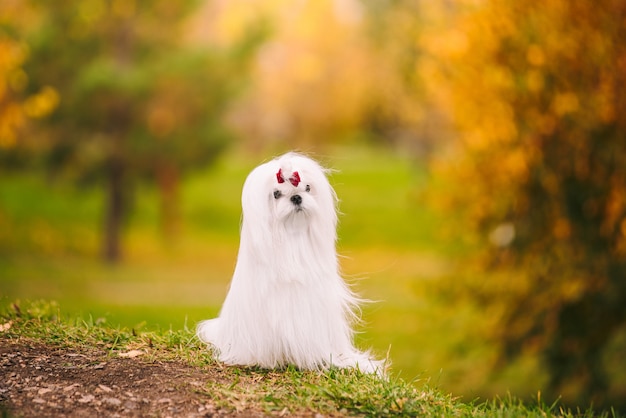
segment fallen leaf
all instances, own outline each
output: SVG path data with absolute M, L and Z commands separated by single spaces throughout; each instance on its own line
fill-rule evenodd
M 125 353 L 121 353 L 120 352 L 119 357 L 126 358 L 132 358 L 137 357 L 144 354 L 144 352 L 140 350 L 132 350 L 130 351 Z

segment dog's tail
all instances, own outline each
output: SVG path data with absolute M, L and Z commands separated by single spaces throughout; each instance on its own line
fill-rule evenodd
M 208 344 L 215 344 L 218 337 L 219 331 L 219 318 L 213 318 L 215 319 L 206 320 L 199 323 L 196 330 L 196 334 L 199 339 L 204 342 Z

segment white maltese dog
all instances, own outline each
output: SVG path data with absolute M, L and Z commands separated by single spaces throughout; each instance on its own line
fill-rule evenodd
M 351 291 L 340 276 L 335 246 L 337 217 L 336 210 L 337 197 L 326 177 L 326 170 L 313 160 L 296 153 L 289 153 L 256 167 L 245 181 L 242 194 L 243 217 L 239 252 L 236 266 L 229 290 L 218 318 L 201 322 L 197 330 L 198 337 L 215 348 L 220 360 L 229 365 L 259 366 L 265 368 L 276 368 L 293 365 L 300 369 L 357 368 L 363 372 L 383 374 L 383 363 L 372 359 L 368 353 L 360 351 L 353 345 L 352 323 L 356 320 L 359 300 Z

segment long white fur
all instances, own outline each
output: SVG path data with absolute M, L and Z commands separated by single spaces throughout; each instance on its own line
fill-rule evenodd
M 353 324 L 356 320 L 359 300 L 348 287 L 340 275 L 336 252 L 337 197 L 326 176 L 326 170 L 313 160 L 297 153 L 289 153 L 256 167 L 248 176 L 243 186 L 242 199 L 243 216 L 239 254 L 229 290 L 218 318 L 201 322 L 197 329 L 198 337 L 215 348 L 220 360 L 226 364 L 277 368 L 292 364 L 301 369 L 324 369 L 332 366 L 342 368 L 353 367 L 369 373 L 382 373 L 382 362 L 373 360 L 369 353 L 360 351 L 353 345 Z M 296 171 L 302 180 L 296 187 L 287 179 Z M 289 199 L 298 194 L 302 199 L 301 205 L 296 205 Z M 276 175 L 280 169 L 286 181 L 278 183 Z M 277 191 L 281 194 L 277 199 L 273 194 Z

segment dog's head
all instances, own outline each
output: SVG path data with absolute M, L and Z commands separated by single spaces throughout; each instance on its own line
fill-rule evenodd
M 326 170 L 315 161 L 300 154 L 294 153 L 287 153 L 254 169 L 249 175 L 244 185 L 242 195 L 243 219 L 244 225 L 259 231 L 281 227 L 285 229 L 294 231 L 306 228 L 314 228 L 321 232 L 334 235 L 337 220 L 336 209 L 337 198 L 326 177 Z

